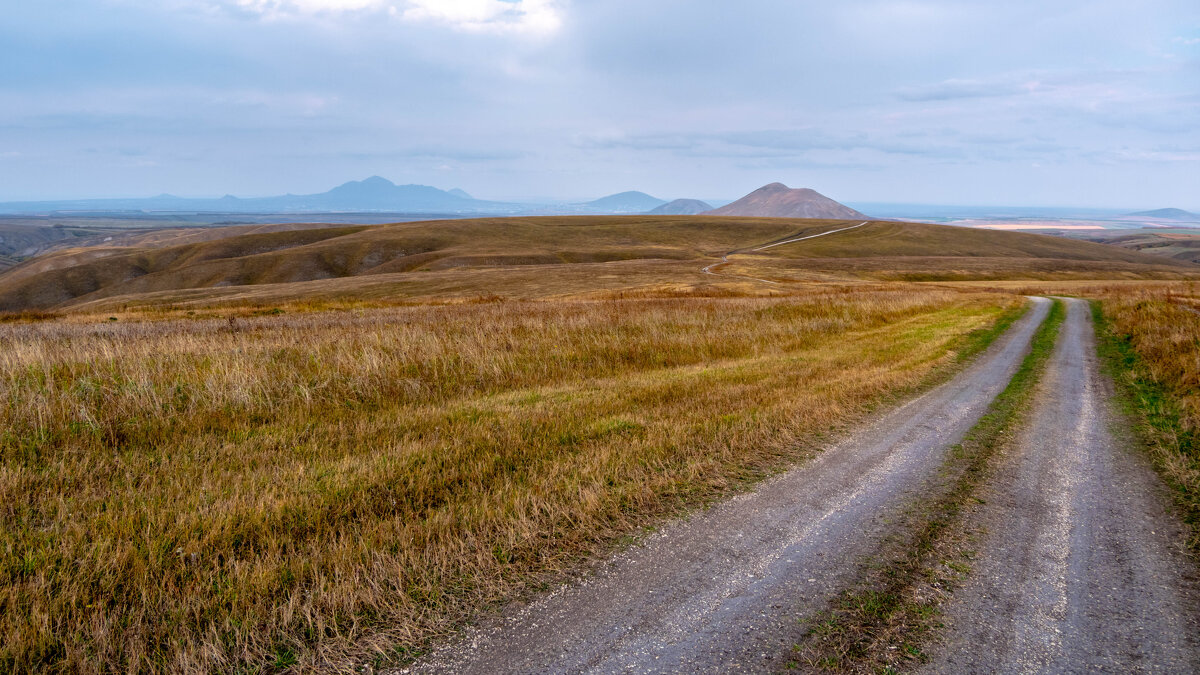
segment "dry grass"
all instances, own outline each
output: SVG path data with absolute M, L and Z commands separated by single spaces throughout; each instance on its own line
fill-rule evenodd
M 1105 293 L 1099 303 L 1102 347 L 1137 418 L 1157 469 L 1172 489 L 1191 529 L 1191 548 L 1200 552 L 1200 294 L 1195 284 L 1145 289 L 1125 288 Z
M 988 282 L 1024 280 L 1080 280 L 1094 283 L 1098 280 L 1129 280 L 1140 281 L 1150 279 L 1177 280 L 1193 279 L 1200 276 L 1200 268 L 1168 260 L 1156 265 L 1154 260 L 1134 262 L 1106 258 L 1078 259 L 1043 257 L 994 256 L 957 256 L 948 254 L 903 256 L 876 255 L 857 257 L 799 257 L 792 259 L 767 259 L 740 255 L 731 257 L 730 273 L 756 276 L 785 284 L 798 281 L 858 279 L 880 281 L 935 282 L 957 282 L 984 280 Z
M 348 670 L 375 654 L 391 658 L 492 603 L 604 547 L 649 519 L 713 498 L 804 455 L 805 442 L 944 372 L 972 338 L 1017 304 L 1015 299 L 947 290 L 865 289 L 823 290 L 807 297 L 776 299 L 672 299 L 595 302 L 491 303 L 212 318 L 88 323 L 79 317 L 47 322 L 0 324 L 0 669 L 62 671 L 268 671 L 319 667 Z

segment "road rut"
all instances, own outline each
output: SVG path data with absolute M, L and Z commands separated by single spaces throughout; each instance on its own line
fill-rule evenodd
M 667 527 L 640 545 L 602 564 L 596 573 L 480 627 L 468 629 L 460 640 L 438 649 L 403 672 L 528 673 L 759 672 L 778 668 L 797 635 L 797 617 L 822 610 L 837 591 L 854 578 L 859 565 L 889 529 L 887 518 L 921 490 L 941 463 L 948 448 L 960 440 L 1007 383 L 1027 351 L 1032 334 L 1047 314 L 1049 301 L 1037 297 L 1031 310 L 970 366 L 949 381 L 887 413 L 803 465 L 763 483 L 754 491 Z
M 1029 422 L 1020 432 L 1013 450 L 1004 456 L 973 524 L 986 530 L 972 575 L 946 608 L 948 633 L 943 647 L 934 647 L 929 673 L 1200 672 L 1200 603 L 1191 563 L 1183 552 L 1177 523 L 1167 510 L 1168 497 L 1145 459 L 1114 425 L 1118 419 L 1109 407 L 1111 384 L 1098 371 L 1093 328 L 1088 305 L 1082 300 L 1068 300 L 1067 318 L 1036 395 Z

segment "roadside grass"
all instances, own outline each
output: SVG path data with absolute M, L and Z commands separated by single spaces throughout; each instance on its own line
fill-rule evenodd
M 1200 313 L 1172 294 L 1139 292 L 1111 295 L 1092 302 L 1100 356 L 1117 386 L 1118 400 L 1131 419 L 1157 471 L 1171 490 L 1188 530 L 1188 547 L 1194 554 L 1200 551 Z
M 1052 353 L 1065 313 L 1062 301 L 1055 301 L 1045 321 L 1034 335 L 1030 351 L 1009 383 L 961 443 L 952 448 L 929 495 L 916 501 L 898 519 L 895 531 L 873 557 L 861 579 L 834 599 L 831 609 L 805 622 L 803 638 L 793 647 L 788 664 L 792 669 L 802 666 L 818 671 L 848 673 L 892 673 L 910 669 L 926 660 L 924 646 L 940 623 L 940 606 L 945 596 L 970 571 L 967 543 L 958 531 L 964 509 L 974 498 L 978 488 L 987 477 L 993 457 L 1009 442 L 1027 411 L 1044 367 Z
M 394 664 L 478 611 L 546 581 L 656 519 L 722 496 L 807 455 L 816 436 L 862 416 L 867 410 L 941 377 L 965 352 L 978 351 L 1020 308 L 1014 297 L 933 289 L 850 287 L 785 298 L 693 298 L 583 302 L 496 302 L 170 319 L 62 320 L 0 325 L 0 671 L 267 672 L 325 670 L 348 672 L 365 663 Z

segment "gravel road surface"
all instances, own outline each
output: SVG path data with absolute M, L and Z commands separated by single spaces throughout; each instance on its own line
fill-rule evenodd
M 884 415 L 801 466 L 762 483 L 757 490 L 670 525 L 639 545 L 601 564 L 592 575 L 561 588 L 531 604 L 487 621 L 401 672 L 532 673 L 763 672 L 779 668 L 798 632 L 796 617 L 821 610 L 842 585 L 852 579 L 863 556 L 870 553 L 889 527 L 887 518 L 923 487 L 942 461 L 947 448 L 960 440 L 1008 381 L 1028 349 L 1031 335 L 1047 314 L 1049 301 L 1038 297 L 1033 308 L 976 361 L 950 381 Z
M 934 647 L 930 673 L 1200 672 L 1200 602 L 1192 565 L 1182 552 L 1177 523 L 1167 510 L 1168 499 L 1159 480 L 1119 427 L 1109 404 L 1111 383 L 1099 374 L 1089 307 L 1083 300 L 1068 300 L 1068 315 L 1037 394 L 1029 423 L 1019 434 L 1015 448 L 1002 459 L 990 489 L 984 491 L 985 504 L 972 519 L 986 531 L 972 574 L 947 607 L 947 638 L 942 648 Z

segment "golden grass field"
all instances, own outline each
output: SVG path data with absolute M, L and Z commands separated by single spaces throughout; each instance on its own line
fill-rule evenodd
M 1154 426 L 1159 467 L 1182 495 L 1198 494 L 1195 447 L 1198 314 L 1195 265 L 1109 246 L 1036 235 L 903 223 L 875 223 L 828 237 L 754 251 L 766 243 L 847 226 L 847 222 L 695 217 L 588 217 L 455 221 L 380 226 L 235 228 L 134 233 L 101 245 L 58 249 L 0 274 L 0 320 L 0 671 L 282 672 L 393 663 L 487 607 L 531 590 L 668 516 L 697 506 L 801 460 L 838 428 L 945 375 L 1021 310 L 1023 293 L 1100 297 L 1115 343 L 1130 350 L 1116 375 L 1157 387 L 1139 411 L 1161 405 L 1182 413 Z
M 1018 298 L 988 293 L 859 285 L 784 298 L 696 298 L 484 303 L 188 318 L 74 316 L 0 323 L 0 386 L 5 401 L 0 439 L 0 669 L 7 671 L 269 672 L 320 667 L 347 671 L 373 660 L 392 662 L 481 608 L 529 588 L 660 517 L 705 502 L 803 457 L 821 437 L 947 372 L 960 356 L 981 348 L 997 325 L 1020 309 Z

